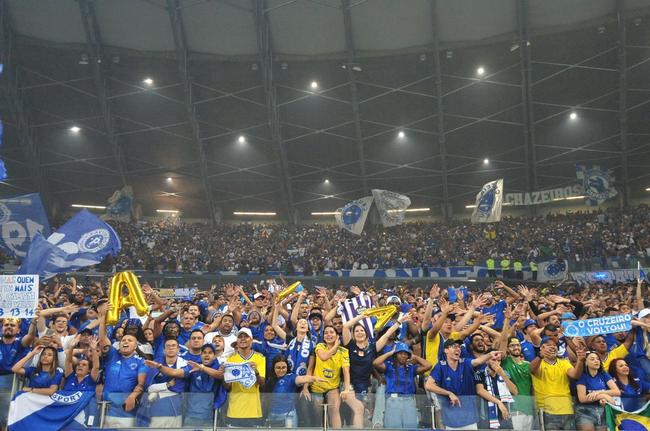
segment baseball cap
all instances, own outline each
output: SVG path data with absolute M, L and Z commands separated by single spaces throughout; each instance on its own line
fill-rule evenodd
M 447 348 L 457 344 L 458 345 L 462 345 L 464 341 L 460 340 L 456 340 L 450 339 L 444 342 L 443 348 Z
M 237 337 L 238 337 L 243 334 L 245 334 L 249 337 L 252 338 L 252 333 L 250 329 L 248 328 L 241 328 L 237 333 Z
M 650 315 L 650 308 L 645 308 L 638 312 L 638 318 L 643 318 L 649 315 Z
M 570 312 L 564 312 L 561 316 L 561 320 L 577 320 L 577 318 L 574 313 Z
M 524 323 L 523 326 L 524 331 L 527 327 L 528 327 L 532 325 L 536 325 L 537 327 L 537 322 L 535 320 L 531 319 L 527 319 Z
M 409 347 L 409 346 L 402 342 L 398 342 L 396 346 L 396 350 L 395 350 L 394 354 L 396 354 L 400 352 L 405 352 L 409 354 L 410 357 L 412 354 L 411 350 Z
M 256 293 L 253 295 L 253 299 L 255 300 L 263 297 L 264 296 L 260 293 Z

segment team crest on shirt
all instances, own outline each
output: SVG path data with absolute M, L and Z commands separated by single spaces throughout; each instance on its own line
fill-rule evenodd
M 136 370 L 138 366 L 138 364 L 136 363 L 132 363 L 128 365 L 131 370 Z

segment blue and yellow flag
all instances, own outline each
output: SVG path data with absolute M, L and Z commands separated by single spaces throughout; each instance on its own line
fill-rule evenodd
M 606 419 L 608 427 L 610 431 L 650 431 L 650 402 L 648 402 L 640 409 L 634 412 L 626 412 L 618 407 L 607 404 L 606 407 Z

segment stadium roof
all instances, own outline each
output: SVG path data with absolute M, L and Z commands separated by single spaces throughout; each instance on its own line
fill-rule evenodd
M 409 194 L 414 206 L 440 209 L 446 199 L 459 213 L 486 181 L 503 177 L 507 192 L 545 189 L 576 183 L 574 163 L 583 162 L 613 169 L 620 187 L 627 175 L 631 197 L 646 194 L 650 159 L 650 0 L 437 0 L 0 0 L 3 42 L 0 47 L 4 68 L 0 114 L 6 125 L 2 154 L 10 175 L 0 186 L 2 196 L 39 190 L 49 203 L 65 209 L 74 203 L 102 205 L 114 191 L 129 183 L 147 215 L 160 208 L 181 210 L 187 217 L 231 216 L 233 211 L 277 211 L 281 218 L 333 210 L 376 187 Z

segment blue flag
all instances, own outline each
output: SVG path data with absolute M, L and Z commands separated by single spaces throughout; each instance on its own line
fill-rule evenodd
M 645 280 L 647 276 L 644 270 L 641 266 L 641 262 L 639 261 L 637 262 L 637 266 L 639 273 L 638 281 L 639 280 Z
M 8 421 L 8 431 L 32 430 L 45 431 L 59 431 L 75 420 L 78 415 L 83 412 L 86 407 L 95 395 L 94 391 L 59 391 L 49 396 L 20 391 L 16 395 L 9 406 Z
M 12 255 L 23 258 L 26 254 L 31 242 L 37 233 L 47 236 L 50 234 L 50 229 L 48 219 L 39 194 L 33 193 L 0 200 L 0 224 L 1 228 L 0 237 L 0 249 L 6 253 Z
M 112 227 L 84 209 L 72 218 L 46 240 L 42 236 L 38 235 L 34 238 L 27 254 L 16 274 L 38 274 L 44 281 L 60 273 L 69 272 L 100 263 L 109 254 L 116 255 L 121 248 L 121 243 L 119 238 Z

